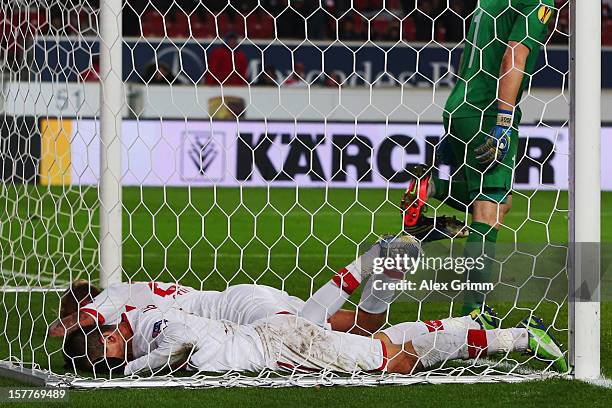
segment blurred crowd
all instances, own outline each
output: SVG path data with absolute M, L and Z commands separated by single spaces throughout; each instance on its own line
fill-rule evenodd
M 477 0 L 450 1 L 444 0 L 248 0 L 123 0 L 123 37 L 187 39 L 233 39 L 239 43 L 241 38 L 252 40 L 281 39 L 322 41 L 363 42 L 397 41 L 458 43 L 464 38 Z M 48 8 L 32 8 L 34 2 L 0 2 L 0 49 L 17 54 L 22 51 L 27 40 L 37 35 L 94 36 L 98 33 L 99 0 L 65 0 L 60 3 L 53 1 Z M 222 74 L 227 68 L 221 63 L 214 69 L 228 79 L 230 75 L 237 84 L 243 82 L 234 75 L 236 71 L 246 71 L 248 61 L 244 60 L 239 49 L 226 44 L 207 51 L 216 53 L 214 60 L 219 61 L 230 58 L 234 64 L 234 74 Z M 551 24 L 550 44 L 567 44 L 569 27 L 569 0 L 556 0 L 557 14 L 555 24 Z M 612 0 L 602 0 L 602 39 L 605 44 L 612 45 Z M 161 64 L 145 74 L 145 80 L 167 82 L 169 69 Z M 92 67 L 84 77 L 95 80 Z M 272 73 L 273 67 L 264 67 L 262 71 Z M 264 81 L 273 75 L 262 75 Z M 297 72 L 300 68 L 297 63 L 293 70 Z M 216 82 L 210 76 L 204 80 Z M 333 82 L 333 77 L 326 80 Z
M 125 0 L 123 10 L 123 31 L 125 36 L 144 37 L 198 38 L 222 38 L 231 32 L 252 39 L 268 39 L 273 38 L 294 39 L 358 41 L 420 41 L 457 42 L 464 38 L 464 33 L 477 0 L 450 1 L 442 0 L 265 0 L 258 1 L 234 0 Z M 2 2 L 0 9 L 4 37 L 15 36 L 9 31 L 17 25 L 20 29 L 27 28 L 22 34 L 35 31 L 45 34 L 80 35 L 94 34 L 98 31 L 97 22 L 99 0 L 66 0 L 60 3 L 48 1 L 52 4 L 49 8 L 31 8 L 36 2 L 24 2 L 27 6 L 19 7 L 19 0 L 13 2 Z M 559 13 L 552 40 L 556 43 L 567 43 L 568 13 L 568 0 L 555 0 Z M 612 21 L 612 0 L 602 0 L 604 26 L 609 28 Z M 606 42 L 612 44 L 612 36 L 606 35 L 611 30 L 602 30 Z

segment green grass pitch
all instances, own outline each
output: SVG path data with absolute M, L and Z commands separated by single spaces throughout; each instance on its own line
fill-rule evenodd
M 309 189 L 133 188 L 123 189 L 123 255 L 124 279 L 145 280 L 177 280 L 186 285 L 221 290 L 231 284 L 256 282 L 282 288 L 305 299 L 312 290 L 327 281 L 333 272 L 353 259 L 360 243 L 372 241 L 378 234 L 399 231 L 401 223 L 397 207 L 401 194 L 400 190 Z M 97 191 L 93 188 L 71 189 L 2 185 L 0 189 L 0 234 L 1 268 L 0 285 L 51 284 L 55 276 L 57 286 L 77 277 L 98 276 L 96 242 L 98 235 Z M 329 388 L 268 390 L 260 389 L 178 390 L 114 390 L 70 393 L 74 404 L 118 405 L 126 402 L 133 406 L 194 403 L 254 405 L 340 403 L 355 406 L 414 404 L 431 407 L 454 402 L 458 405 L 562 405 L 584 401 L 596 406 L 612 399 L 612 391 L 578 382 L 553 380 L 516 384 L 495 384 L 360 388 L 356 389 Z M 11 354 L 61 372 L 61 342 L 45 337 L 46 325 L 56 317 L 58 302 L 56 293 L 3 293 L 0 316 L 0 359 Z M 554 191 L 516 192 L 512 208 L 498 241 L 524 243 L 567 242 L 567 194 Z M 529 300 L 524 302 L 501 301 L 493 305 L 503 314 L 507 325 L 514 324 L 532 307 L 553 325 L 562 339 L 566 336 L 567 308 L 558 304 L 564 299 Z M 612 323 L 605 317 L 612 316 L 612 306 L 606 300 L 602 304 L 602 364 L 604 376 L 612 376 Z M 392 305 L 390 322 L 413 320 L 418 317 L 418 303 L 404 299 Z M 450 302 L 437 300 L 421 302 L 420 317 L 439 318 L 450 314 Z M 612 193 L 603 193 L 602 242 L 612 242 Z M 605 293 L 611 286 L 606 272 L 610 264 L 604 260 L 602 271 Z M 444 206 L 438 206 L 438 214 L 464 215 Z M 0 380 L 0 386 L 12 385 L 12 381 Z

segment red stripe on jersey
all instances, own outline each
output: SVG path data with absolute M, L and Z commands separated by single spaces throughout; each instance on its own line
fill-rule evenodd
M 98 324 L 102 325 L 105 323 L 105 319 L 103 315 L 94 309 L 93 309 L 85 307 L 78 310 L 82 313 L 86 313 L 92 316 L 98 323 Z
M 157 295 L 163 297 L 169 296 L 175 294 L 175 293 L 177 289 L 177 285 L 173 284 L 170 284 L 167 289 L 163 289 L 159 287 L 159 283 L 157 282 L 151 281 L 148 285 L 155 295 Z
M 378 371 L 384 371 L 386 368 L 388 363 L 387 350 L 386 345 L 381 339 L 380 342 L 382 350 L 382 362 L 381 366 L 376 370 Z
M 485 330 L 476 330 L 472 329 L 468 330 L 468 334 L 467 338 L 468 342 L 468 353 L 470 358 L 474 358 L 483 352 L 487 353 L 486 352 L 488 344 Z
M 288 311 L 280 311 L 275 314 L 282 315 L 292 315 L 294 314 Z
M 429 320 L 424 322 L 429 332 L 432 332 L 440 330 L 444 330 L 443 323 L 439 320 Z
M 126 312 L 129 312 L 136 309 L 136 307 L 135 306 L 127 305 L 125 306 Z
M 360 283 L 346 268 L 342 268 L 341 270 L 336 273 L 332 279 L 332 282 L 337 286 L 350 295 L 359 287 Z

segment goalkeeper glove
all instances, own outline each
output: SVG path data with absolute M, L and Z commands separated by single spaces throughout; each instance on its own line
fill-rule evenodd
M 497 124 L 488 134 L 484 143 L 477 147 L 474 151 L 476 155 L 476 159 L 483 165 L 488 165 L 496 161 L 502 162 L 510 147 L 511 138 L 512 112 L 507 110 L 499 110 L 497 117 Z

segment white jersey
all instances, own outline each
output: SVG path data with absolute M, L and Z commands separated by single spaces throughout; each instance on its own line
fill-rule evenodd
M 190 312 L 198 315 L 214 319 L 225 320 L 240 324 L 247 324 L 279 314 L 299 314 L 305 302 L 301 299 L 290 295 L 283 291 L 267 286 L 248 284 L 233 285 L 221 293 L 215 298 L 205 295 L 199 303 L 201 307 L 199 312 Z
M 123 313 L 136 309 L 142 309 L 149 305 L 153 305 L 162 311 L 172 309 L 181 309 L 189 313 L 212 319 L 225 320 L 240 324 L 248 324 L 276 314 L 298 314 L 303 306 L 304 301 L 285 292 L 271 287 L 245 284 L 232 286 L 222 292 L 214 291 L 199 291 L 189 287 L 169 283 L 153 282 L 134 282 L 113 284 L 96 296 L 91 303 L 82 307 L 80 311 L 96 318 L 99 324 L 116 324 Z
M 198 305 L 207 298 L 211 301 L 218 296 L 219 292 L 208 291 L 204 292 L 197 291 L 192 288 L 169 283 L 151 282 L 134 282 L 130 283 L 119 283 L 111 285 L 94 298 L 92 302 L 80 308 L 80 312 L 89 314 L 95 318 L 99 324 L 116 324 L 123 313 L 136 309 L 141 309 L 151 304 L 162 310 L 167 310 L 171 308 L 181 308 L 190 313 L 199 310 Z
M 129 324 L 133 335 L 131 342 L 133 358 L 124 368 L 126 376 L 144 371 L 156 372 L 156 370 L 183 364 L 189 360 L 190 366 L 202 371 L 225 372 L 229 370 L 256 371 L 264 367 L 264 361 L 261 343 L 253 328 L 229 322 L 209 319 L 193 315 L 177 309 L 161 310 L 152 305 L 143 309 L 130 311 L 123 315 L 123 320 Z
M 155 373 L 168 367 L 175 368 L 187 362 L 192 369 L 210 372 L 245 371 L 258 372 L 266 368 L 278 371 L 287 370 L 300 370 L 307 371 L 326 370 L 348 372 L 383 370 L 387 359 L 384 344 L 380 340 L 324 329 L 300 317 L 289 315 L 279 315 L 247 325 L 243 325 L 200 317 L 176 309 L 163 311 L 153 306 L 140 310 L 133 310 L 122 317 L 129 324 L 133 334 L 132 345 L 133 360 L 128 363 L 124 370 L 125 375 L 133 375 L 145 371 Z

